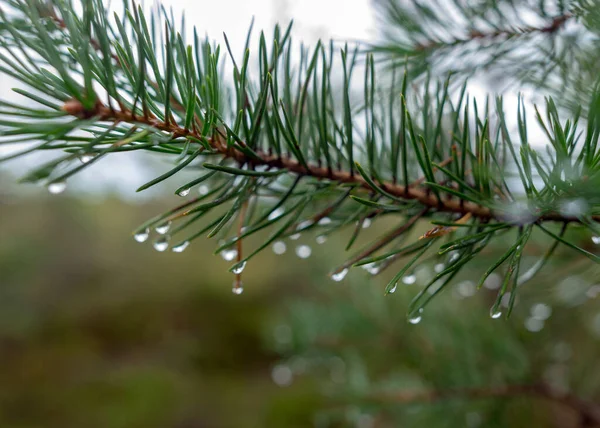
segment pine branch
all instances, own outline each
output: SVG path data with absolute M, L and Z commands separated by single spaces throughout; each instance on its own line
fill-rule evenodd
M 87 111 L 77 100 L 70 100 L 63 106 L 63 110 L 72 115 L 81 119 L 93 119 L 118 123 L 128 123 L 133 125 L 142 123 L 167 132 L 175 137 L 192 137 L 198 140 L 205 140 L 213 150 L 235 161 L 240 165 L 260 165 L 279 170 L 284 170 L 298 175 L 321 179 L 325 179 L 343 184 L 349 184 L 357 186 L 369 191 L 376 192 L 380 188 L 391 195 L 408 200 L 416 200 L 422 205 L 439 212 L 468 214 L 482 221 L 493 219 L 501 221 L 505 219 L 501 213 L 495 213 L 489 208 L 471 202 L 458 199 L 439 199 L 430 191 L 417 187 L 425 179 L 421 178 L 414 181 L 416 185 L 404 186 L 387 181 L 380 182 L 376 184 L 359 175 L 350 172 L 322 167 L 315 165 L 306 165 L 287 156 L 270 155 L 259 150 L 251 157 L 239 150 L 228 148 L 224 135 L 219 135 L 209 138 L 205 138 L 196 131 L 184 129 L 175 123 L 167 123 L 159 120 L 155 117 L 140 117 L 127 110 L 119 110 L 111 109 L 100 102 L 95 105 L 93 109 Z M 557 212 L 549 212 L 535 218 L 537 222 L 554 221 L 564 223 L 573 222 L 578 223 L 582 221 L 581 217 L 576 215 L 563 215 Z M 594 221 L 600 222 L 600 215 L 590 217 Z M 244 147 L 249 147 L 244 141 L 238 141 Z M 440 167 L 449 161 L 440 162 Z
M 419 403 L 431 403 L 444 400 L 479 400 L 503 398 L 512 398 L 525 395 L 547 400 L 557 403 L 571 409 L 580 417 L 582 421 L 587 421 L 585 427 L 600 427 L 600 407 L 595 403 L 584 400 L 570 393 L 564 393 L 556 390 L 545 384 L 534 384 L 532 385 L 508 385 L 496 387 L 474 387 L 464 388 L 460 387 L 417 392 L 403 391 L 392 393 L 383 393 L 375 394 L 368 398 L 378 403 L 402 404 Z
M 444 42 L 440 42 L 432 41 L 428 43 L 415 45 L 416 52 L 435 50 L 444 47 L 453 47 L 459 45 L 466 44 L 475 41 L 488 41 L 498 39 L 510 39 L 521 36 L 535 34 L 552 34 L 557 32 L 563 28 L 569 20 L 573 19 L 573 15 L 569 13 L 565 13 L 554 17 L 547 25 L 541 26 L 528 26 L 520 28 L 500 29 L 489 32 L 485 32 L 474 30 L 469 33 L 468 37 Z
M 231 85 L 224 81 L 219 47 L 199 40 L 196 33 L 188 46 L 165 13 L 146 18 L 143 8 L 126 4 L 125 17 L 115 17 L 113 28 L 100 0 L 84 0 L 82 16 L 78 16 L 69 2 L 55 0 L 53 10 L 33 0 L 6 0 L 11 9 L 10 18 L 0 9 L 4 21 L 0 70 L 30 89 L 16 92 L 43 106 L 36 108 L 0 101 L 0 143 L 7 144 L 36 139 L 42 142 L 26 152 L 60 150 L 66 155 L 39 167 L 23 179 L 29 182 L 45 181 L 52 193 L 64 190 L 65 180 L 102 158 L 123 151 L 144 150 L 177 157 L 173 168 L 138 188 L 142 191 L 200 163 L 205 174 L 175 190 L 184 198 L 195 185 L 207 186 L 202 195 L 146 222 L 134 234 L 140 242 L 147 239 L 150 226 L 167 235 L 154 244 L 159 252 L 167 249 L 170 235 L 185 231 L 212 215 L 207 224 L 172 248 L 178 253 L 203 233 L 222 239 L 217 252 L 237 247 L 237 259 L 230 270 L 237 276 L 234 291 L 242 290 L 240 274 L 249 259 L 280 238 L 319 229 L 331 233 L 351 224 L 355 227 L 347 249 L 354 244 L 366 220 L 400 214 L 402 224 L 359 252 L 331 275 L 340 281 L 350 265 L 381 261 L 377 271 L 406 256 L 413 257 L 394 278 L 387 290 L 442 237 L 450 241 L 438 248 L 438 256 L 448 257 L 446 268 L 433 279 L 448 282 L 498 234 L 517 230 L 517 240 L 485 275 L 507 261 L 510 267 L 498 299 L 517 278 L 522 251 L 534 228 L 598 263 L 600 257 L 562 237 L 543 224 L 551 221 L 595 230 L 600 219 L 600 160 L 598 108 L 600 91 L 591 101 L 584 139 L 577 129 L 579 115 L 563 124 L 553 100 L 548 99 L 545 118 L 536 108 L 538 122 L 545 131 L 550 148 L 544 157 L 529 145 L 524 102 L 520 100 L 517 114 L 519 143 L 512 141 L 501 100 L 497 100 L 495 114 L 465 96 L 465 85 L 457 98 L 448 80 L 439 83 L 435 96 L 428 81 L 421 91 L 409 92 L 408 73 L 387 92 L 380 90 L 374 56 L 343 48 L 319 43 L 310 54 L 302 48 L 300 64 L 292 64 L 291 26 L 284 32 L 276 27 L 269 55 L 265 34 L 261 34 L 256 69 L 251 68 L 248 44 L 241 63 L 228 48 L 235 76 Z M 412 245 L 398 247 L 398 239 L 424 217 L 441 223 Z M 263 244 L 243 257 L 242 240 L 267 228 L 273 231 Z M 516 197 L 504 177 L 516 168 L 524 194 Z M 357 101 L 353 86 L 359 66 L 364 66 L 363 98 Z M 418 311 L 431 299 L 420 293 L 410 309 Z M 69 168 L 77 156 L 87 160 L 81 166 Z M 236 217 L 239 225 L 233 236 L 227 237 Z M 331 71 L 336 67 L 343 71 L 338 82 Z M 262 203 L 263 196 L 277 201 L 272 205 Z M 514 211 L 521 199 L 528 204 Z M 171 221 L 179 225 L 169 232 Z M 262 211 L 258 218 L 248 213 Z

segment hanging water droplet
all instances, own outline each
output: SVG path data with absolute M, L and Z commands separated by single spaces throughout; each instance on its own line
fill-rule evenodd
M 388 293 L 393 294 L 391 293 L 395 293 L 397 289 L 397 285 L 399 284 L 395 283 L 388 291 Z
M 66 187 L 66 182 L 62 181 L 57 181 L 59 182 L 55 182 L 49 183 L 47 187 L 49 192 L 52 194 L 59 194 L 65 191 Z
M 323 244 L 327 241 L 327 237 L 324 235 L 320 235 L 316 237 L 316 243 L 319 244 Z
M 240 281 L 234 281 L 232 289 L 232 292 L 237 295 L 238 295 L 242 294 L 244 290 L 243 287 L 243 283 Z
M 318 225 L 320 226 L 324 226 L 330 224 L 331 224 L 332 220 L 328 217 L 323 217 L 318 221 Z
M 146 229 L 139 231 L 138 231 L 134 234 L 134 238 L 136 242 L 142 243 L 146 241 L 148 239 L 149 235 L 149 230 L 147 227 Z
M 499 319 L 502 314 L 501 310 L 497 308 L 492 308 L 490 311 L 490 317 L 493 319 Z
M 420 323 L 422 319 L 422 314 L 423 310 L 421 307 L 416 313 L 412 314 L 408 320 L 410 324 L 416 324 Z
M 182 189 L 178 192 L 178 196 L 182 197 L 186 197 L 190 192 L 191 189 L 188 187 L 189 188 L 184 188 Z
M 155 227 L 156 232 L 163 235 L 167 233 L 169 230 L 171 225 L 171 221 L 167 221 Z
M 79 156 L 80 161 L 84 164 L 88 163 L 96 156 L 93 154 L 86 153 Z
M 176 246 L 175 245 L 172 249 L 173 252 L 180 253 L 182 252 L 189 246 L 190 242 L 189 241 L 185 241 L 180 244 Z
M 235 249 L 225 249 L 221 251 L 221 257 L 226 261 L 231 261 L 235 259 L 237 255 L 237 250 Z
M 405 284 L 410 285 L 415 283 L 417 278 L 416 279 L 416 275 L 412 274 L 408 275 L 406 275 L 402 278 L 402 282 Z
M 298 240 L 300 237 L 301 236 L 300 233 L 298 233 L 291 235 L 289 238 L 292 240 Z
M 311 248 L 307 245 L 301 245 L 296 248 L 296 252 L 297 256 L 303 259 L 309 258 L 312 252 Z
M 344 279 L 348 272 L 348 268 L 344 268 L 344 269 L 338 272 L 331 275 L 331 277 L 334 281 L 339 282 L 343 280 Z
M 237 275 L 242 273 L 246 266 L 246 261 L 244 261 L 239 264 L 235 266 L 232 270 L 233 273 Z
M 370 227 L 372 223 L 372 220 L 369 218 L 365 218 L 362 224 L 362 228 L 365 229 Z
M 206 184 L 201 184 L 198 189 L 198 193 L 201 195 L 205 195 L 209 193 L 210 189 Z
M 153 244 L 154 249 L 160 252 L 164 252 L 168 247 L 168 243 L 169 239 L 168 236 L 163 236 L 155 241 Z
M 280 207 L 271 212 L 268 216 L 268 220 L 273 220 L 278 217 L 284 214 L 284 209 Z
M 282 241 L 278 241 L 274 243 L 272 247 L 273 251 L 276 255 L 281 255 L 285 253 L 287 248 L 286 249 L 286 244 Z
M 362 268 L 372 275 L 375 275 L 379 273 L 380 269 L 379 265 L 376 264 L 378 263 L 373 262 L 363 265 L 362 264 Z
M 600 236 L 592 236 L 592 238 L 591 238 L 593 243 L 597 245 L 600 245 Z

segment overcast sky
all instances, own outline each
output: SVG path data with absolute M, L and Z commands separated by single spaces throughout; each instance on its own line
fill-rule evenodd
M 309 44 L 314 43 L 317 39 L 360 40 L 368 40 L 375 36 L 372 7 L 369 0 L 221 0 L 162 0 L 165 6 L 172 7 L 177 18 L 184 12 L 189 33 L 195 24 L 198 31 L 223 44 L 223 32 L 226 33 L 235 55 L 241 55 L 249 26 L 254 16 L 254 35 L 264 29 L 269 35 L 277 21 L 286 26 L 292 18 L 294 22 L 293 36 L 295 40 L 302 40 Z M 145 199 L 155 193 L 151 191 L 135 193 L 135 189 L 153 177 L 155 173 L 147 168 L 140 168 L 141 163 L 151 163 L 165 170 L 173 167 L 166 160 L 150 155 L 138 156 L 134 153 L 124 155 L 112 156 L 110 160 L 105 159 L 91 166 L 69 180 L 67 191 L 82 191 L 89 194 L 99 190 L 112 190 L 132 201 Z M 15 174 L 15 178 L 24 175 L 27 169 L 43 162 L 38 155 L 34 155 L 2 165 L 0 167 Z M 20 98 L 9 90 L 16 84 L 0 73 L 0 96 L 17 102 Z M 19 192 L 46 192 L 45 188 L 40 188 L 30 185 L 20 185 Z M 112 0 L 114 10 L 119 12 L 122 3 L 118 0 Z M 15 149 L 0 146 L 0 153 Z M 173 183 L 166 183 L 168 188 L 172 188 Z

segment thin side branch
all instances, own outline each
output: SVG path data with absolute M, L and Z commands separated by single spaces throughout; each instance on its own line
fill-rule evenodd
M 512 29 L 508 30 L 498 30 L 491 32 L 472 31 L 469 36 L 463 39 L 457 39 L 450 42 L 432 42 L 424 44 L 419 44 L 414 48 L 418 52 L 423 52 L 439 48 L 466 44 L 478 40 L 492 40 L 500 38 L 507 39 L 519 36 L 533 34 L 553 34 L 559 31 L 569 20 L 573 18 L 573 14 L 557 15 L 548 25 L 540 27 L 528 27 L 520 28 L 516 30 Z

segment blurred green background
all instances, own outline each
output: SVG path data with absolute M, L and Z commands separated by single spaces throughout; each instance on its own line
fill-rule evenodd
M 231 294 L 232 275 L 226 271 L 230 264 L 212 253 L 215 242 L 197 239 L 183 254 L 156 252 L 149 241 L 141 245 L 133 240 L 130 232 L 145 220 L 173 205 L 175 197 L 128 205 L 116 198 L 53 196 L 38 191 L 25 198 L 6 192 L 0 203 L 0 427 L 343 427 L 446 426 L 577 427 L 580 420 L 576 411 L 555 401 L 526 396 L 471 400 L 457 396 L 429 403 L 403 403 L 381 398 L 381 394 L 532 383 L 542 381 L 592 402 L 600 400 L 600 305 L 597 266 L 564 249 L 538 279 L 522 289 L 512 318 L 493 320 L 487 315 L 498 285 L 491 283 L 476 293 L 473 282 L 481 275 L 476 266 L 462 275 L 449 290 L 436 297 L 417 326 L 406 322 L 406 304 L 434 268 L 424 265 L 416 268 L 416 284 L 402 284 L 394 295 L 382 296 L 386 278 L 397 270 L 374 277 L 357 267 L 339 284 L 326 277 L 329 269 L 344 258 L 342 235 L 318 246 L 311 237 L 286 242 L 288 252 L 278 257 L 268 250 L 251 261 L 243 274 L 245 292 L 239 296 Z M 313 255 L 304 261 L 293 254 L 298 244 L 311 245 Z M 377 224 L 362 232 L 365 243 L 377 236 Z M 481 270 L 485 269 L 495 254 L 483 254 Z M 537 249 L 532 245 L 528 255 L 534 261 Z M 585 234 L 571 239 L 590 240 Z

